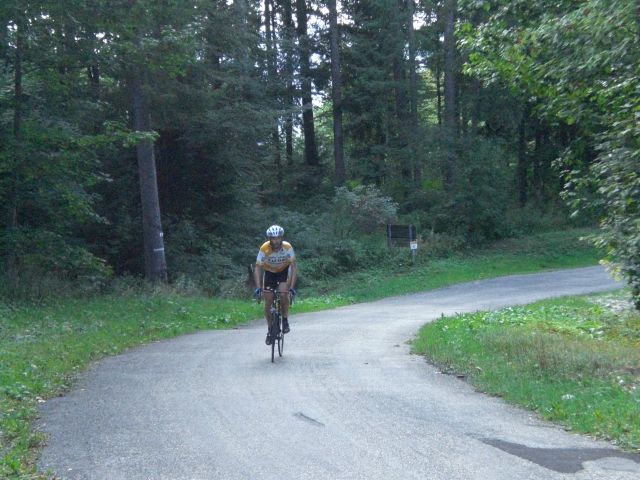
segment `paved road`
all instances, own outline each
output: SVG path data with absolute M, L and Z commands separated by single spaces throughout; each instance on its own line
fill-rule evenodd
M 640 479 L 640 457 L 621 453 L 608 444 L 566 432 L 498 399 L 474 392 L 464 381 L 442 374 L 418 356 L 410 355 L 407 343 L 422 324 L 445 314 L 524 303 L 547 297 L 609 289 L 616 286 L 600 267 L 509 277 L 465 284 L 435 291 L 292 317 L 292 332 L 288 335 L 284 358 L 271 365 L 261 322 L 237 330 L 204 332 L 138 348 L 95 364 L 67 396 L 49 401 L 42 408 L 41 428 L 51 436 L 39 466 L 53 471 L 62 479 L 243 479 L 386 479 L 458 480 L 465 479 Z

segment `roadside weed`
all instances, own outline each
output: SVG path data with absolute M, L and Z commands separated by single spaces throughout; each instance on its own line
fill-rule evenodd
M 494 312 L 480 312 L 449 317 L 424 326 L 413 344 L 414 351 L 423 354 L 445 372 L 463 375 L 481 391 L 502 397 L 508 401 L 536 411 L 547 419 L 560 422 L 568 428 L 609 439 L 628 449 L 640 449 L 640 441 L 640 314 L 631 310 L 615 313 L 599 305 L 596 297 L 576 297 L 539 302 L 528 306 L 507 308 Z

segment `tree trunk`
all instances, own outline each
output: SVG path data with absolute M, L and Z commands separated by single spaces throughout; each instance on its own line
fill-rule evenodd
M 473 108 L 471 117 L 471 121 L 472 133 L 477 134 L 478 132 L 478 125 L 480 120 L 482 103 L 482 87 L 481 82 L 474 78 L 473 82 L 475 95 Z
M 533 178 L 534 178 L 536 196 L 539 205 L 544 208 L 546 203 L 545 192 L 545 186 L 547 174 L 547 165 L 548 161 L 547 152 L 547 133 L 543 124 L 538 120 L 536 124 L 534 162 L 533 166 L 534 170 Z
M 100 96 L 100 72 L 99 67 L 94 65 L 87 68 L 87 75 L 89 86 L 91 93 L 91 99 L 94 101 L 98 101 Z
M 445 183 L 450 189 L 453 186 L 457 160 L 456 150 L 458 130 L 458 119 L 456 102 L 457 92 L 457 55 L 455 34 L 454 30 L 455 24 L 457 5 L 457 0 L 445 0 L 444 7 L 444 18 L 445 22 L 444 39 L 444 118 L 445 137 L 447 142 L 447 149 L 446 162 L 444 171 Z
M 91 100 L 96 103 L 100 101 L 100 70 L 97 65 L 87 67 L 87 77 L 91 94 Z M 100 134 L 102 127 L 102 123 L 100 118 L 93 118 L 93 125 L 92 129 L 94 134 Z
M 395 46 L 393 54 L 393 71 L 396 117 L 399 123 L 401 132 L 405 123 L 407 108 L 407 98 L 406 94 L 407 88 L 405 69 L 405 60 L 404 55 L 405 39 L 402 30 L 401 0 L 396 0 L 393 9 L 393 41 Z
M 436 63 L 436 73 L 435 77 L 436 82 L 437 104 L 437 115 L 438 125 L 442 127 L 442 92 L 441 75 L 442 73 L 438 63 Z
M 19 174 L 22 158 L 22 126 L 23 92 L 22 64 L 24 45 L 24 28 L 25 23 L 21 12 L 18 12 L 19 17 L 16 22 L 16 43 L 14 73 L 14 113 L 13 118 L 14 156 L 11 182 L 9 188 L 9 199 L 7 225 L 7 232 L 15 234 L 18 227 L 18 188 Z M 17 254 L 12 241 L 7 247 L 6 270 L 10 274 L 14 273 L 17 265 Z
M 409 93 L 410 115 L 410 121 L 412 128 L 417 129 L 418 125 L 418 95 L 416 65 L 416 50 L 414 28 L 413 24 L 415 12 L 415 5 L 414 0 L 408 0 L 408 8 L 407 33 L 409 60 Z
M 318 166 L 319 164 L 315 135 L 315 130 L 312 97 L 312 83 L 310 63 L 310 41 L 307 31 L 307 9 L 306 0 L 296 0 L 296 11 L 298 23 L 297 30 L 299 45 L 300 58 L 301 90 L 304 141 L 305 143 L 305 161 L 308 166 Z
M 267 61 L 269 80 L 269 85 L 275 85 L 277 81 L 277 54 L 275 44 L 275 26 L 271 8 L 272 6 L 272 0 L 264 0 L 265 15 L 265 28 L 267 52 Z M 278 190 L 281 194 L 283 190 L 282 185 L 283 179 L 283 175 L 281 163 L 280 137 L 279 130 L 279 119 L 275 117 L 272 133 L 272 149 L 278 185 Z M 278 94 L 271 86 L 271 93 L 276 97 Z
M 22 109 L 23 105 L 22 65 L 22 61 L 24 45 L 24 22 L 19 18 L 16 27 L 16 46 L 14 72 L 14 104 L 13 127 L 13 134 L 16 145 L 16 150 L 21 152 L 20 144 L 22 133 Z M 17 227 L 17 205 L 13 204 L 11 210 L 10 218 L 11 216 L 10 227 Z M 14 192 L 17 189 L 13 188 Z
M 403 0 L 396 0 L 393 6 L 393 42 L 395 46 L 393 54 L 393 71 L 395 98 L 395 108 L 396 126 L 393 130 L 394 146 L 398 149 L 397 153 L 400 165 L 400 173 L 402 184 L 402 194 L 405 199 L 411 187 L 411 156 L 409 152 L 409 135 L 410 131 L 409 108 L 407 95 L 408 85 L 405 65 L 406 61 L 404 53 L 406 40 L 403 28 L 403 22 L 407 19 L 403 14 Z
M 294 61 L 293 56 L 294 34 L 295 32 L 292 15 L 292 7 L 291 0 L 282 0 L 284 29 L 283 36 L 284 40 L 283 45 L 285 62 L 284 67 L 284 73 L 286 80 L 286 90 L 285 99 L 286 115 L 284 124 L 285 136 L 285 153 L 287 165 L 291 166 L 293 163 L 293 120 L 294 100 L 294 89 L 293 82 L 294 70 L 293 65 Z
M 416 49 L 414 27 L 415 4 L 414 0 L 407 0 L 407 39 L 409 58 L 408 68 L 409 70 L 409 114 L 410 136 L 410 147 L 413 182 L 417 187 L 422 181 L 422 168 L 416 153 L 416 147 L 418 140 L 418 96 L 416 64 Z
M 466 87 L 463 85 L 460 85 L 460 81 L 458 81 L 459 87 L 458 91 L 459 93 L 458 98 L 459 122 L 459 132 L 462 137 L 466 137 L 468 133 L 469 119 L 471 115 L 470 112 L 470 106 L 467 99 L 461 99 L 460 96 L 461 91 Z M 468 89 L 468 85 L 466 88 Z
M 342 121 L 342 90 L 341 67 L 339 44 L 339 34 L 337 18 L 337 11 L 336 0 L 328 0 L 330 27 L 331 67 L 332 89 L 333 115 L 333 129 L 334 137 L 333 141 L 334 149 L 335 171 L 335 184 L 339 186 L 344 184 L 346 179 L 344 156 Z
M 237 23 L 238 33 L 240 39 L 239 46 L 240 72 L 242 76 L 242 90 L 246 92 L 246 87 L 247 77 L 249 73 L 249 55 L 248 44 L 247 21 L 247 7 L 246 0 L 234 0 L 233 5 Z
M 535 135 L 535 142 L 533 158 L 533 183 L 536 201 L 539 206 L 544 206 L 543 195 L 542 159 L 543 137 L 542 129 L 539 123 L 537 121 Z
M 519 203 L 520 207 L 524 207 L 527 202 L 527 173 L 526 136 L 527 107 L 523 110 L 518 132 L 518 150 L 517 173 L 518 195 Z
M 156 168 L 153 142 L 146 140 L 137 143 L 136 150 L 138 162 L 141 197 L 146 278 L 153 282 L 167 282 L 167 273 L 158 191 Z M 140 132 L 150 132 L 149 112 L 143 95 L 140 74 L 135 72 L 131 81 L 134 130 Z
M 456 106 L 457 88 L 456 80 L 457 76 L 457 66 L 456 58 L 457 54 L 454 28 L 457 0 L 445 0 L 445 10 L 444 55 L 445 64 L 444 67 L 444 123 L 446 128 L 453 132 L 457 132 L 457 110 Z

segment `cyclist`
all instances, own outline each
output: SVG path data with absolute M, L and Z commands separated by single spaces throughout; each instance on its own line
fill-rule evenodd
M 270 307 L 273 300 L 274 291 L 278 290 L 281 294 L 281 304 L 283 320 L 283 333 L 288 333 L 290 329 L 288 322 L 288 313 L 290 302 L 288 293 L 294 297 L 296 293 L 295 287 L 297 276 L 297 270 L 294 250 L 290 243 L 283 241 L 284 229 L 278 225 L 273 225 L 266 230 L 267 241 L 260 247 L 257 257 L 254 271 L 255 293 L 256 298 L 265 297 L 264 312 L 268 328 L 265 344 L 270 345 L 272 341 L 270 336 L 271 326 L 271 318 Z

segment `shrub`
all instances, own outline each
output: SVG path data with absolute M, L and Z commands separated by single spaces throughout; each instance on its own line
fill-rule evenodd
M 433 231 L 427 231 L 421 234 L 418 234 L 419 254 L 420 258 L 446 257 L 463 249 L 465 245 L 465 241 L 464 238 L 451 235 L 444 233 L 437 233 Z
M 470 243 L 478 243 L 506 236 L 508 229 L 505 220 L 505 214 L 509 206 L 509 201 L 512 196 L 513 174 L 509 167 L 509 157 L 499 145 L 476 137 L 466 137 L 460 146 L 457 167 L 454 177 L 455 181 L 447 195 L 441 196 L 438 203 L 433 206 L 429 213 L 435 231 L 465 238 Z
M 529 204 L 522 208 L 510 208 L 505 214 L 505 223 L 507 230 L 505 233 L 509 236 L 520 236 L 549 231 L 560 230 L 569 226 L 578 226 L 571 223 L 568 212 L 561 207 L 557 209 L 542 211 L 534 205 Z
M 366 243 L 358 241 L 354 239 L 345 239 L 334 243 L 331 254 L 340 269 L 344 271 L 350 271 L 369 266 L 373 263 L 372 260 L 374 256 L 366 247 Z
M 220 293 L 226 280 L 240 277 L 244 279 L 245 274 L 241 263 L 234 261 L 234 258 L 230 255 L 231 249 L 225 241 L 199 228 L 191 221 L 183 220 L 171 226 L 165 239 L 167 251 L 167 265 L 171 283 L 177 287 L 189 291 L 194 291 L 199 288 L 204 292 L 210 294 Z
M 339 269 L 338 264 L 333 257 L 326 255 L 318 255 L 311 257 L 305 258 L 304 261 L 299 263 L 299 286 L 304 286 L 306 277 L 313 279 L 321 279 L 329 277 L 335 274 Z
M 601 142 L 598 146 L 599 153 L 596 160 L 589 168 L 588 175 L 578 171 L 565 172 L 568 180 L 563 194 L 576 213 L 596 207 L 603 211 L 600 223 L 601 230 L 599 234 L 590 237 L 597 247 L 602 249 L 606 255 L 606 262 L 616 274 L 624 278 L 630 286 L 636 309 L 640 310 L 640 173 L 638 166 L 640 161 L 640 147 L 637 140 L 640 129 L 636 121 L 627 133 L 610 133 L 599 138 Z M 635 145 L 631 148 L 624 144 L 633 142 L 627 136 L 635 139 Z M 597 193 L 595 197 L 590 192 L 595 188 Z
M 2 273 L 0 281 L 0 296 L 17 300 L 40 300 L 50 297 L 66 297 L 76 294 L 87 294 L 102 289 L 112 274 L 111 268 L 106 265 L 105 261 L 90 253 L 88 249 L 80 244 L 73 244 L 61 235 L 50 231 L 26 228 L 4 231 L 2 237 L 6 259 L 12 253 L 12 265 Z
M 331 220 L 334 234 L 339 238 L 344 238 L 357 232 L 368 234 L 375 232 L 380 227 L 395 220 L 399 206 L 389 197 L 385 196 L 373 185 L 367 186 L 358 186 L 351 190 L 346 187 L 338 187 L 335 194 L 331 216 Z

